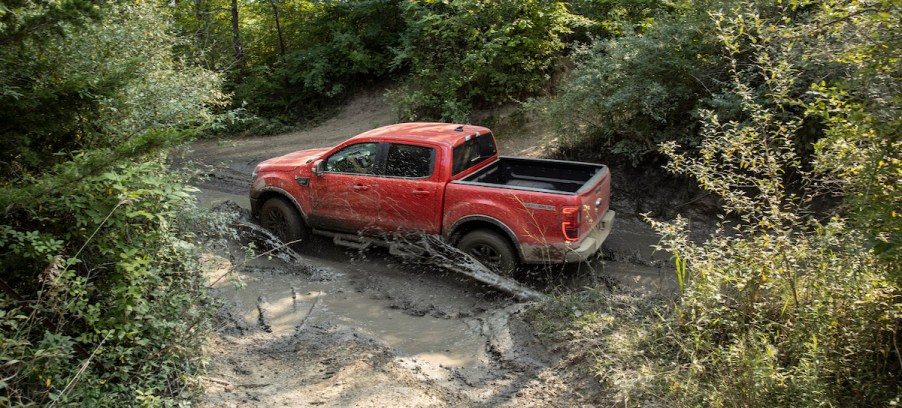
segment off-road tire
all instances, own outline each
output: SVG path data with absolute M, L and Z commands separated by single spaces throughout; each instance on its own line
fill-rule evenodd
M 271 232 L 284 243 L 290 243 L 291 247 L 296 249 L 309 240 L 309 232 L 300 215 L 293 205 L 283 198 L 279 197 L 274 197 L 265 201 L 260 210 L 259 216 L 260 224 L 265 228 Z
M 513 276 L 518 267 L 519 260 L 509 240 L 505 237 L 493 231 L 484 229 L 480 229 L 468 233 L 461 238 L 457 244 L 457 248 L 471 256 L 488 268 L 494 272 L 502 276 L 509 277 Z

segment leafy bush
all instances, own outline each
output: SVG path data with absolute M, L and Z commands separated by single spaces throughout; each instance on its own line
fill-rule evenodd
M 548 84 L 556 59 L 562 56 L 567 45 L 566 38 L 574 28 L 589 22 L 569 12 L 565 2 L 528 0 L 498 2 L 477 0 L 407 2 L 402 9 L 407 26 L 402 45 L 395 58 L 394 65 L 410 67 L 410 79 L 392 96 L 403 119 L 439 118 L 451 121 L 466 121 L 473 106 L 514 100 L 539 92 Z
M 45 191 L 7 211 L 0 223 L 0 254 L 4 289 L 0 294 L 0 374 L 0 401 L 4 404 L 76 404 L 84 406 L 127 406 L 190 397 L 191 375 L 202 368 L 198 353 L 204 334 L 209 328 L 210 309 L 204 307 L 206 297 L 193 234 L 180 224 L 183 212 L 192 205 L 191 189 L 181 184 L 158 159 L 146 162 L 118 164 L 98 175 L 81 175 L 79 184 Z M 61 167 L 59 172 L 78 172 L 80 159 Z M 26 180 L 42 186 L 47 180 Z
M 399 45 L 404 27 L 398 1 L 367 0 L 350 2 L 329 1 L 325 2 L 253 2 L 243 7 L 241 33 L 248 56 L 245 67 L 231 66 L 232 80 L 227 86 L 235 91 L 235 102 L 252 113 L 291 124 L 312 119 L 351 91 L 363 84 L 376 82 L 388 77 L 391 72 L 393 49 Z M 273 6 L 278 10 L 284 50 L 280 45 L 274 17 Z
M 902 14 L 897 3 L 882 1 L 867 4 L 853 0 L 824 5 L 821 13 L 810 25 L 799 30 L 811 37 L 810 58 L 834 63 L 843 68 L 845 75 L 831 82 L 818 80 L 809 90 L 815 99 L 807 105 L 810 113 L 823 119 L 827 125 L 824 137 L 816 142 L 816 170 L 824 175 L 836 192 L 845 197 L 852 224 L 866 233 L 867 243 L 888 265 L 895 265 L 892 277 L 897 285 L 902 284 L 902 193 L 902 118 L 902 91 L 899 79 L 902 75 L 898 57 L 900 46 L 898 39 L 902 32 Z
M 209 322 L 194 237 L 183 223 L 192 200 L 181 176 L 170 174 L 159 151 L 185 140 L 214 119 L 211 109 L 225 102 L 218 75 L 174 59 L 171 48 L 181 40 L 168 32 L 163 13 L 151 4 L 106 2 L 102 10 L 90 2 L 24 3 L 13 13 L 0 5 L 0 20 L 12 13 L 22 18 L 0 26 L 0 88 L 0 144 L 0 312 L 0 405 L 31 405 L 123 406 L 173 404 L 185 400 L 200 368 L 199 347 Z
M 753 56 L 754 68 L 741 67 L 734 56 L 732 60 L 733 86 L 747 120 L 722 123 L 712 111 L 703 112 L 703 138 L 697 157 L 679 153 L 674 142 L 663 144 L 663 150 L 671 159 L 668 168 L 673 172 L 690 175 L 704 188 L 720 196 L 727 210 L 739 215 L 738 223 L 723 223 L 720 231 L 702 245 L 688 241 L 685 220 L 669 224 L 652 222 L 664 236 L 662 246 L 679 258 L 678 266 L 687 283 L 681 300 L 673 315 L 675 361 L 685 366 L 663 377 L 663 386 L 674 391 L 668 394 L 682 405 L 776 405 L 787 406 L 856 405 L 879 406 L 898 400 L 898 382 L 902 372 L 897 332 L 902 316 L 900 288 L 891 279 L 899 265 L 881 260 L 868 243 L 867 234 L 837 215 L 824 219 L 813 216 L 807 205 L 838 172 L 825 179 L 806 171 L 795 139 L 805 119 L 795 113 L 792 89 L 800 76 L 795 63 L 796 33 L 789 30 L 778 32 L 753 9 L 741 9 L 732 14 L 714 15 L 718 35 L 731 57 L 745 52 Z M 752 73 L 767 92 L 758 94 L 748 84 Z M 827 145 L 819 147 L 821 157 L 834 157 Z M 866 141 L 858 146 L 869 151 Z M 794 178 L 801 178 L 803 182 L 793 185 Z
M 891 406 L 901 404 L 902 359 L 899 336 L 902 308 L 894 213 L 898 208 L 899 158 L 897 120 L 899 92 L 889 79 L 899 73 L 891 47 L 870 47 L 871 43 L 884 44 L 898 32 L 900 19 L 883 11 L 895 9 L 891 3 L 870 3 L 866 12 L 856 0 L 824 5 L 805 21 L 787 24 L 798 10 L 790 3 L 776 16 L 763 16 L 753 4 L 712 15 L 714 32 L 725 52 L 730 83 L 728 89 L 741 114 L 726 119 L 713 110 L 700 110 L 701 124 L 698 146 L 686 148 L 673 141 L 661 145 L 671 172 L 692 177 L 703 188 L 717 195 L 731 216 L 706 242 L 691 241 L 686 219 L 651 223 L 663 236 L 660 248 L 673 254 L 682 293 L 673 307 L 620 301 L 614 296 L 607 307 L 579 302 L 580 315 L 556 314 L 571 321 L 571 332 L 598 334 L 579 338 L 594 344 L 598 376 L 610 390 L 609 405 L 692 406 Z M 815 56 L 820 64 L 843 64 L 845 79 L 811 85 L 812 93 L 801 98 L 796 90 L 810 85 L 805 69 Z M 826 136 L 814 146 L 815 163 L 807 163 L 808 146 L 799 143 L 799 136 L 814 119 L 807 114 L 821 115 Z M 811 207 L 815 197 L 835 192 L 845 193 L 845 206 L 818 213 Z M 549 310 L 569 310 L 552 304 Z
M 39 29 L 32 33 L 36 38 L 2 37 L 9 41 L 22 41 L 0 49 L 0 120 L 4 125 L 0 130 L 0 174 L 7 175 L 55 163 L 66 157 L 56 153 L 100 146 L 112 146 L 150 129 L 176 125 L 183 128 L 205 124 L 212 119 L 211 109 L 224 105 L 225 97 L 219 89 L 221 82 L 217 74 L 182 63 L 173 57 L 171 48 L 179 39 L 168 33 L 160 20 L 159 10 L 149 6 L 115 6 L 105 11 L 104 24 L 75 27 L 58 20 L 49 25 L 59 28 L 61 36 L 39 36 Z
M 594 22 L 586 34 L 597 39 L 609 39 L 643 31 L 652 25 L 663 12 L 672 13 L 692 3 L 684 1 L 678 2 L 666 2 L 658 0 L 622 0 L 618 1 L 602 0 L 576 0 L 569 3 L 572 13 L 589 19 Z
M 597 42 L 577 54 L 578 65 L 563 83 L 559 92 L 545 108 L 545 114 L 560 137 L 563 150 L 587 150 L 608 152 L 612 158 L 625 159 L 634 163 L 655 155 L 659 144 L 665 141 L 676 141 L 687 146 L 698 143 L 698 116 L 694 113 L 701 107 L 711 106 L 712 93 L 720 89 L 723 76 L 716 40 L 710 29 L 710 20 L 700 10 L 688 10 L 677 14 L 661 16 L 644 31 Z

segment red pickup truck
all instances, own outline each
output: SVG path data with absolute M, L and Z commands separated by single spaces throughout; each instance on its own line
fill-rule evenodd
M 494 137 L 489 129 L 476 126 L 439 123 L 407 123 L 383 127 L 360 134 L 334 147 L 299 151 L 264 161 L 256 167 L 250 195 L 252 213 L 284 242 L 301 242 L 313 233 L 332 237 L 339 244 L 361 247 L 374 243 L 392 245 L 392 237 L 408 234 L 432 234 L 457 247 L 496 271 L 510 273 L 521 263 L 558 263 L 582 261 L 597 252 L 610 231 L 615 213 L 609 209 L 610 173 L 605 165 L 553 160 L 499 157 Z

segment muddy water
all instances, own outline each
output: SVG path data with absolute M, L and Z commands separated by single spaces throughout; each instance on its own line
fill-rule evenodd
M 227 201 L 232 201 L 236 203 L 241 207 L 246 209 L 250 209 L 250 200 L 248 194 L 234 194 L 205 188 L 201 188 L 195 195 L 198 207 L 205 208 L 213 208 Z
M 327 324 L 352 328 L 359 334 L 373 339 L 392 348 L 400 355 L 447 367 L 467 367 L 486 361 L 486 338 L 480 333 L 481 323 L 473 318 L 448 318 L 412 315 L 401 309 L 395 308 L 385 300 L 355 288 L 351 279 L 360 273 L 353 264 L 308 257 L 312 267 L 325 271 L 331 278 L 325 281 L 311 280 L 311 276 L 278 270 L 280 263 L 260 258 L 251 264 L 267 270 L 263 272 L 245 271 L 239 273 L 237 281 L 242 283 L 236 286 L 234 281 L 219 280 L 215 286 L 222 298 L 233 305 L 249 327 L 261 327 L 264 323 L 274 335 L 290 335 L 308 325 Z M 248 197 L 206 189 L 202 189 L 197 195 L 198 205 L 209 208 L 230 200 L 247 209 Z M 396 273 L 392 264 L 379 259 L 370 259 L 367 266 L 375 273 L 384 273 L 389 280 Z M 334 248 L 328 248 L 332 257 L 338 256 Z M 261 322 L 261 310 L 265 318 Z
M 235 303 L 237 310 L 249 326 L 266 324 L 274 335 L 292 334 L 308 325 L 317 324 L 330 324 L 354 328 L 357 333 L 371 338 L 394 349 L 399 355 L 412 357 L 439 365 L 454 367 L 470 366 L 485 360 L 485 340 L 479 332 L 479 324 L 471 319 L 448 319 L 425 316 L 412 316 L 400 310 L 386 307 L 384 300 L 376 299 L 367 294 L 347 289 L 345 283 L 340 280 L 325 282 L 310 282 L 308 277 L 304 276 L 265 272 L 261 274 L 241 273 L 242 286 L 238 287 L 230 282 L 220 282 L 216 285 L 222 297 Z M 266 321 L 260 320 L 261 309 Z

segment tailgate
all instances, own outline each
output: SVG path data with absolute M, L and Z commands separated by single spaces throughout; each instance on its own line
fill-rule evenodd
M 607 166 L 603 166 L 603 168 L 584 186 L 577 193 L 580 198 L 581 215 L 582 221 L 580 224 L 580 237 L 585 237 L 603 218 L 609 207 L 610 201 L 611 179 L 610 172 Z

